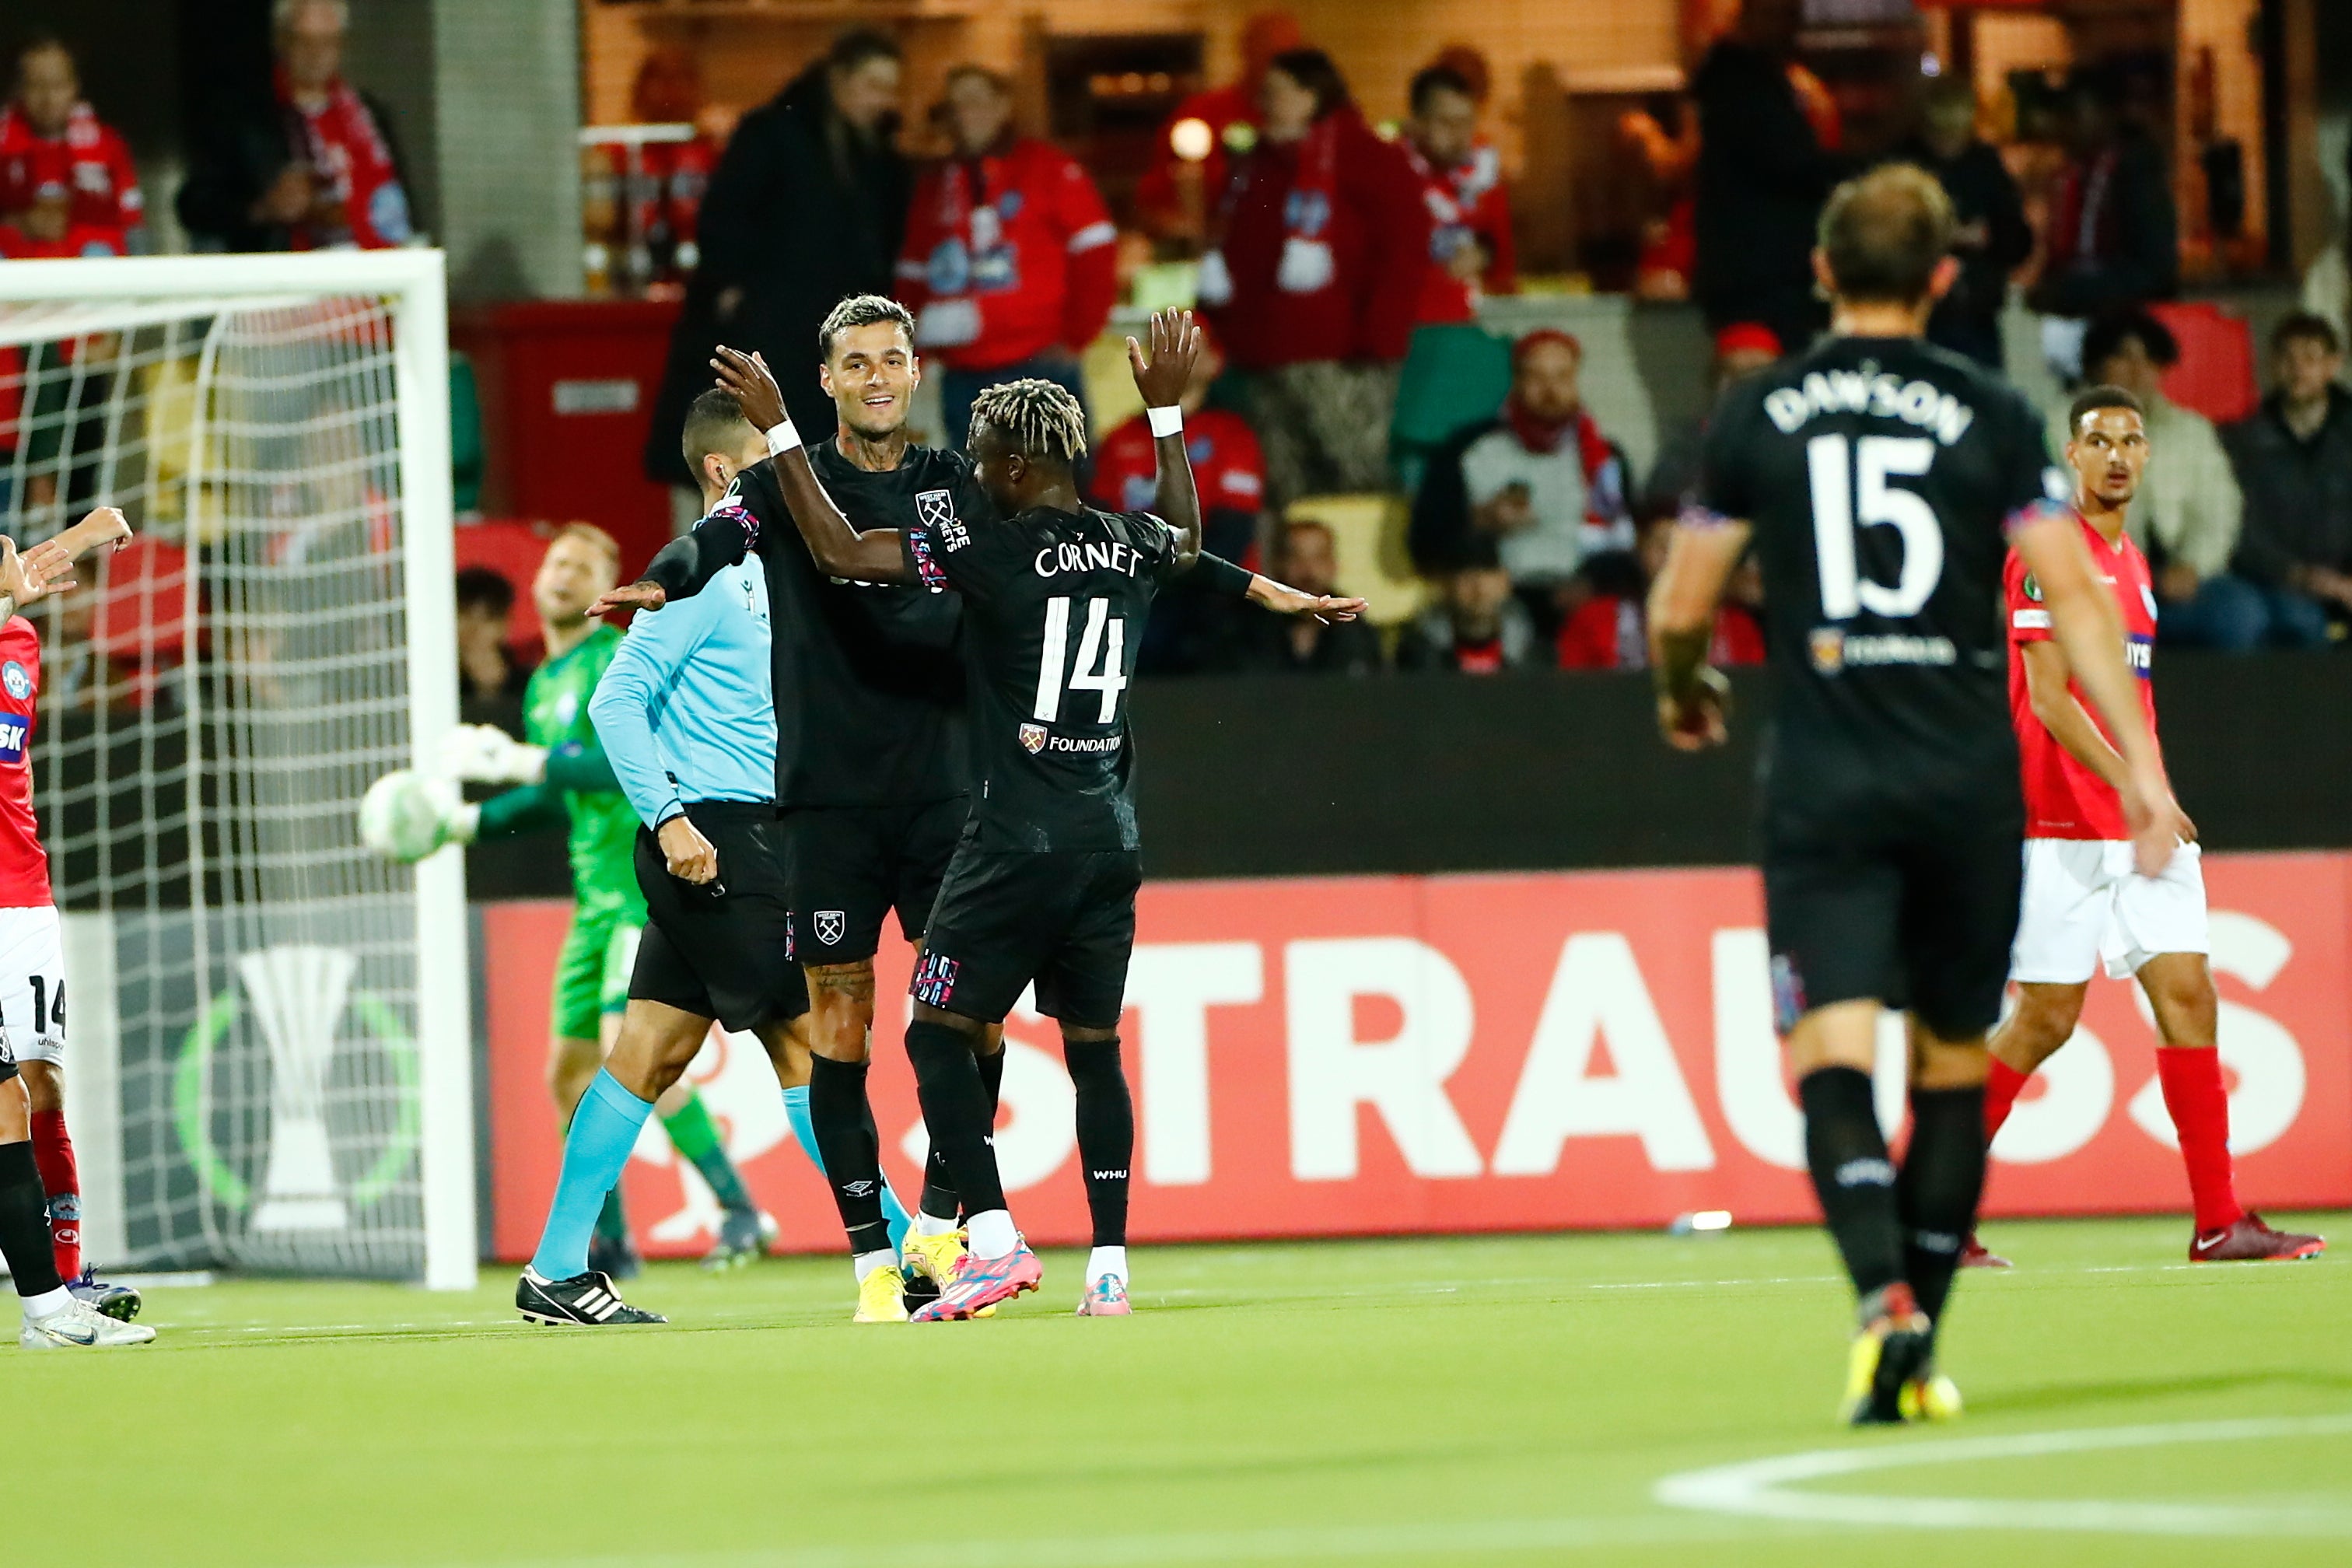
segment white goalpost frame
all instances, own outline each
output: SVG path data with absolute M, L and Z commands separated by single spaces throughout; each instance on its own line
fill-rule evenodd
M 449 445 L 446 256 L 436 248 L 9 262 L 1 298 L 9 303 L 86 304 L 111 300 L 170 300 L 180 314 L 213 302 L 227 308 L 341 294 L 383 297 L 393 321 L 394 388 L 400 420 L 400 510 L 413 766 L 430 767 L 457 719 L 453 499 Z M 478 1279 L 468 930 L 462 852 L 452 845 L 415 866 L 415 989 L 418 1091 L 423 1105 L 418 1155 L 425 1239 L 425 1288 L 469 1290 Z M 198 417 L 194 460 L 202 462 L 202 417 Z M 198 619 L 191 613 L 184 623 L 194 638 Z

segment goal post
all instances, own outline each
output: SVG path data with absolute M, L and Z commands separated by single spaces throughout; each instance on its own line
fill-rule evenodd
M 34 780 L 77 999 L 66 1053 L 68 1111 L 85 1163 L 85 1231 L 102 1267 L 212 1267 L 406 1279 L 437 1289 L 469 1289 L 476 1278 L 472 1010 L 463 861 L 453 847 L 410 868 L 386 864 L 358 843 L 358 800 L 383 771 L 430 763 L 457 716 L 445 261 L 437 250 L 13 262 L 0 268 L 0 532 L 33 543 L 98 504 L 121 506 L 137 531 L 131 551 L 84 568 L 82 589 L 35 608 L 44 658 Z

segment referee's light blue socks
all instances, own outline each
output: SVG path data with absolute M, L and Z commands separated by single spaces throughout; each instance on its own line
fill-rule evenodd
M 822 1174 L 823 1168 L 808 1105 L 809 1089 L 804 1085 L 783 1089 L 782 1092 L 788 1122 L 796 1143 Z M 904 1237 L 913 1223 L 910 1216 L 884 1175 L 881 1203 L 891 1247 L 902 1251 Z
M 581 1099 L 566 1137 L 559 1183 L 531 1267 L 545 1279 L 567 1279 L 586 1271 L 590 1239 L 605 1198 L 618 1182 L 626 1161 L 654 1106 L 627 1090 L 605 1069 L 600 1069 Z

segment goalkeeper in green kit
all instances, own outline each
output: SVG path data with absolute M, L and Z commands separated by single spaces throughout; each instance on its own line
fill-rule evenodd
M 589 700 L 623 641 L 623 632 L 588 618 L 587 608 L 619 579 L 619 547 L 610 535 L 591 524 L 572 523 L 557 531 L 532 582 L 531 595 L 542 623 L 547 658 L 531 676 L 524 698 L 525 744 L 489 725 L 459 725 L 442 752 L 443 780 L 415 780 L 400 806 L 417 819 L 415 837 L 377 844 L 401 859 L 419 858 L 441 842 L 510 837 L 567 827 L 575 908 L 558 965 L 551 1006 L 548 1082 L 564 1125 L 604 1061 L 626 1004 L 629 976 L 647 911 L 632 867 L 639 820 L 620 790 L 590 721 Z M 705 1265 L 720 1268 L 758 1257 L 773 1226 L 754 1205 L 711 1118 L 688 1081 L 682 1078 L 656 1107 L 671 1143 L 700 1173 L 723 1208 L 719 1238 Z M 635 1276 L 639 1267 L 616 1189 L 607 1196 L 592 1245 L 590 1267 L 618 1279 Z M 518 785 L 477 805 L 463 805 L 451 781 Z

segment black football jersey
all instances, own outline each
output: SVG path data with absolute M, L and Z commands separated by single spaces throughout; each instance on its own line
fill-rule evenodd
M 982 511 L 918 520 L 901 539 L 909 571 L 924 588 L 962 597 L 974 779 L 971 835 L 981 848 L 1003 851 L 1132 850 L 1139 847 L 1132 798 L 1133 755 L 1127 701 L 1152 598 L 1175 564 L 1177 540 L 1170 525 L 1152 514 L 1038 509 L 1000 521 Z
M 827 577 L 812 558 L 783 501 L 770 459 L 741 470 L 720 512 L 731 507 L 744 516 L 751 547 L 764 562 L 771 595 L 777 707 L 779 801 L 791 807 L 928 803 L 963 793 L 969 785 L 959 604 L 907 585 L 857 584 Z M 812 466 L 840 510 L 858 530 L 905 528 L 921 517 L 987 516 L 991 507 L 961 454 L 910 447 L 898 468 L 876 473 L 856 468 L 828 439 L 807 448 Z
M 1874 770 L 1892 779 L 2016 776 L 2015 752 L 2007 699 L 2001 585 L 2010 520 L 2072 494 L 2071 481 L 2051 463 L 2042 417 L 2013 387 L 1973 363 L 1912 339 L 1836 338 L 1731 388 L 1709 421 L 1694 521 L 1714 517 L 1748 521 L 1762 574 L 1776 691 L 1773 779 L 1818 768 Z

